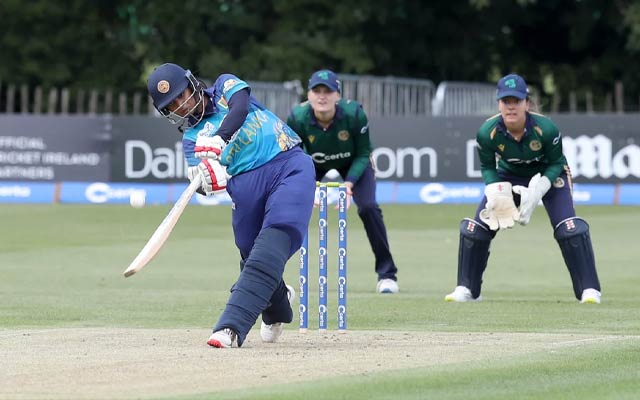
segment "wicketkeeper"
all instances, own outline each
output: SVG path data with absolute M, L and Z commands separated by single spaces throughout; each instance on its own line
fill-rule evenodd
M 576 216 L 573 204 L 571 175 L 562 149 L 562 140 L 560 132 L 554 123 L 545 116 L 529 111 L 530 105 L 527 86 L 522 76 L 511 74 L 500 79 L 497 86 L 497 100 L 500 113 L 486 120 L 477 133 L 477 141 L 482 175 L 485 185 L 485 195 L 478 207 L 474 219 L 465 219 L 461 222 L 460 233 L 457 288 L 445 297 L 446 301 L 466 302 L 481 300 L 482 277 L 487 265 L 491 242 L 499 230 L 512 228 L 516 223 L 527 225 L 538 203 L 542 200 L 571 278 L 575 297 L 582 303 L 601 303 L 601 292 L 588 225 L 586 221 Z

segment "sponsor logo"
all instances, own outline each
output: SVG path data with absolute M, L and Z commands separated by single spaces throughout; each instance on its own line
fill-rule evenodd
M 344 328 L 346 324 L 346 308 L 344 305 L 340 305 L 339 307 L 338 305 L 338 325 L 340 328 Z M 343 298 L 344 296 L 340 297 Z M 342 294 L 344 293 L 339 293 Z
M 577 202 L 581 202 L 586 203 L 591 201 L 592 195 L 591 197 L 591 192 L 587 190 L 573 190 L 572 195 L 574 201 Z
M 21 198 L 27 198 L 31 196 L 31 188 L 27 186 L 0 186 L 0 197 L 5 197 L 10 198 L 14 197 Z
M 527 165 L 532 163 L 541 161 L 544 157 L 545 156 L 539 156 L 541 157 L 536 157 L 532 159 L 522 160 L 523 159 L 513 158 L 506 159 L 506 161 L 512 164 L 527 164 Z
M 640 147 L 631 140 L 626 140 L 627 145 L 614 152 L 612 139 L 601 134 L 591 137 L 584 135 L 573 137 L 559 136 L 553 139 L 555 145 L 562 139 L 563 152 L 566 158 L 573 177 L 582 176 L 589 179 L 600 178 L 604 179 L 615 178 L 626 179 L 634 177 L 640 179 Z M 466 178 L 481 178 L 481 172 L 477 166 L 476 144 L 475 140 L 468 140 L 466 148 Z M 514 159 L 508 161 L 516 163 L 522 163 L 526 161 Z
M 350 152 L 349 152 L 334 154 L 327 154 L 319 152 L 317 153 L 313 153 L 311 156 L 315 164 L 322 164 L 329 161 L 339 160 L 343 159 L 347 159 L 352 156 Z
M 598 177 L 607 179 L 612 177 L 624 179 L 630 177 L 640 178 L 640 147 L 633 142 L 623 147 L 614 154 L 612 140 L 601 134 L 592 137 L 584 135 L 573 138 L 563 137 L 563 150 L 568 162 L 573 178 L 583 176 L 590 179 Z
M 130 140 L 125 142 L 125 177 L 129 179 L 142 179 L 151 177 L 159 179 L 179 178 L 186 177 L 187 166 L 183 154 L 181 142 L 176 142 L 174 148 L 162 147 L 153 148 L 147 142 L 139 140 Z
M 476 224 L 475 222 L 467 221 L 467 223 L 466 230 L 471 233 L 474 233 L 476 229 Z
M 448 188 L 444 185 L 439 183 L 431 183 L 422 187 L 419 194 L 421 199 L 424 203 L 433 204 L 440 203 L 447 199 L 481 198 L 484 190 L 479 187 L 470 187 L 466 186 L 458 188 Z
M 573 219 L 568 219 L 570 220 L 565 221 L 565 226 L 568 231 L 572 231 L 576 229 L 575 224 Z
M 532 140 L 529 144 L 530 149 L 533 151 L 538 151 L 542 148 L 542 144 L 537 140 Z
M 85 194 L 86 198 L 92 203 L 96 203 L 99 204 L 108 202 L 110 200 L 127 200 L 135 193 L 142 192 L 146 195 L 146 191 L 134 188 L 116 189 L 105 183 L 94 183 L 86 187 Z
M 405 175 L 413 178 L 425 178 L 427 173 L 423 173 L 423 168 L 428 169 L 428 177 L 436 177 L 438 173 L 437 162 L 439 158 L 435 149 L 428 147 L 423 147 L 419 148 L 411 147 L 393 149 L 388 147 L 378 147 L 372 153 L 372 159 L 376 168 L 376 177 L 381 179 L 394 178 L 403 178 Z

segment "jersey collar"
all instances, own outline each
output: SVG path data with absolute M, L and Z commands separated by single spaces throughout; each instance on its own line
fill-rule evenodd
M 526 112 L 525 128 L 525 132 L 524 133 L 523 138 L 527 136 L 529 133 L 533 131 L 533 127 L 535 126 L 535 122 L 529 112 Z M 501 115 L 497 126 L 498 129 L 503 135 L 508 136 L 509 134 L 506 126 L 503 120 Z
M 344 112 L 342 108 L 339 103 L 336 103 L 336 112 L 334 116 L 333 121 L 339 120 L 343 118 L 344 114 Z M 309 107 L 310 123 L 313 125 L 319 126 L 312 107 L 310 105 Z

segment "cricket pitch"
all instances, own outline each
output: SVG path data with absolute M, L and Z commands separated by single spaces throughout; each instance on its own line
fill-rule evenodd
M 243 347 L 238 349 L 215 349 L 205 345 L 210 332 L 206 329 L 165 329 L 62 328 L 58 329 L 36 329 L 0 330 L 0 356 L 2 363 L 0 370 L 0 399 L 113 399 L 183 396 L 343 376 L 363 375 L 385 371 L 518 356 L 523 354 L 632 338 L 627 336 L 560 334 L 417 332 L 398 331 L 350 331 L 345 334 L 332 332 L 322 335 L 314 331 L 304 334 L 286 329 L 279 343 L 269 344 L 260 342 L 258 329 L 252 330 Z

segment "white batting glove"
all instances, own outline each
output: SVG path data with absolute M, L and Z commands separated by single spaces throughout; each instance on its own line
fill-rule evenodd
M 205 194 L 208 196 L 215 194 L 226 192 L 227 181 L 232 177 L 226 172 L 226 167 L 222 166 L 219 161 L 214 160 L 203 159 L 197 166 L 189 167 L 186 174 L 191 182 L 198 174 L 201 178 L 202 185 L 201 187 Z
M 519 185 L 513 187 L 513 192 L 519 194 L 521 198 L 519 210 L 520 215 L 517 221 L 522 225 L 528 224 L 535 208 L 551 187 L 551 182 L 546 176 L 542 176 L 538 173 L 532 177 L 527 187 Z
M 482 210 L 479 215 L 480 219 L 489 226 L 492 231 L 512 228 L 519 217 L 519 212 L 513 200 L 512 189 L 511 183 L 507 182 L 497 182 L 485 186 L 485 195 L 487 198 L 486 208 Z
M 226 142 L 218 135 L 212 136 L 198 136 L 195 144 L 194 151 L 194 156 L 198 158 L 205 159 L 218 160 L 220 157 L 220 155 L 226 146 Z
M 187 168 L 187 178 L 188 178 L 191 183 L 195 177 L 199 175 L 199 169 L 197 165 L 195 166 L 191 166 Z

